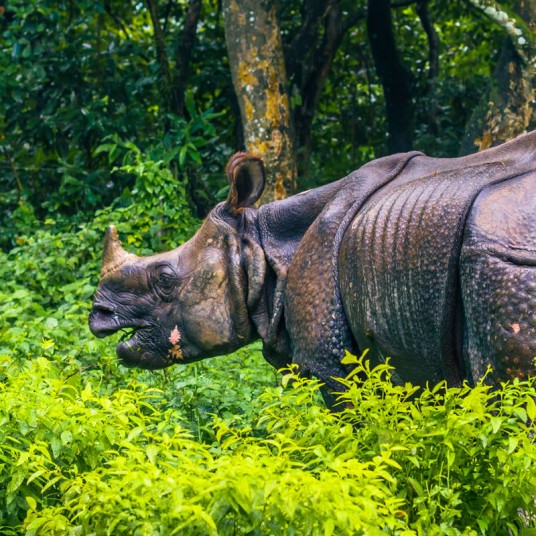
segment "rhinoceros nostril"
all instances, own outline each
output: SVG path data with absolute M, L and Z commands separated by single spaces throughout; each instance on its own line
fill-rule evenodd
M 111 305 L 100 302 L 94 302 L 93 307 L 94 312 L 98 312 L 106 314 L 111 314 L 115 312 L 115 307 Z

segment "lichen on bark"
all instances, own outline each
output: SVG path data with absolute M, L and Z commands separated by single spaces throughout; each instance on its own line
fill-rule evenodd
M 536 55 L 535 56 L 536 41 L 530 28 L 522 17 L 506 6 L 500 4 L 494 0 L 466 0 L 472 5 L 505 30 L 511 40 L 512 44 L 519 56 L 521 60 L 529 66 L 535 67 Z
M 296 170 L 292 140 L 290 134 L 290 112 L 283 53 L 275 2 L 264 0 L 223 0 L 222 4 L 228 53 L 235 92 L 238 99 L 244 131 L 244 138 L 248 150 L 263 157 L 267 171 L 267 188 L 263 197 L 265 201 L 281 199 L 294 192 L 296 187 Z

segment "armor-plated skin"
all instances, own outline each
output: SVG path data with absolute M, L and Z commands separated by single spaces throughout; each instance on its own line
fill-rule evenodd
M 475 381 L 485 373 L 488 365 L 493 367 L 496 380 L 534 375 L 533 359 L 536 354 L 536 173 L 530 173 L 486 190 L 476 200 L 467 223 L 460 259 L 460 273 L 463 301 L 467 319 L 464 332 L 463 353 L 465 364 L 470 380 Z
M 90 317 L 90 329 L 98 336 L 107 336 L 123 328 L 134 328 L 132 339 L 118 344 L 117 353 L 126 365 L 158 368 L 228 353 L 260 337 L 266 359 L 277 368 L 295 362 L 304 373 L 314 374 L 326 384 L 324 395 L 329 406 L 335 401 L 330 393 L 342 387 L 334 378 L 344 376 L 349 371 L 340 363 L 346 349 L 356 353 L 368 348 L 373 363 L 391 356 L 396 378 L 422 385 L 445 380 L 454 385 L 466 379 L 473 383 L 492 365 L 494 381 L 535 374 L 536 346 L 536 133 L 527 134 L 499 147 L 458 159 L 434 159 L 416 152 L 387 157 L 373 161 L 337 182 L 254 209 L 264 187 L 264 169 L 260 158 L 240 152 L 230 160 L 227 171 L 231 187 L 228 200 L 214 208 L 192 240 L 170 252 L 141 258 L 124 251 L 112 226 L 105 239 L 102 275 Z
M 464 158 L 439 160 L 423 156 L 416 157 L 398 177 L 370 198 L 346 230 L 339 255 L 340 286 L 349 324 L 360 348 L 370 348 L 369 356 L 375 364 L 390 356 L 399 380 L 421 385 L 447 380 L 450 385 L 459 385 L 464 378 L 474 382 L 486 372 L 488 364 L 496 369 L 496 379 L 508 379 L 522 369 L 525 375 L 534 370 L 536 326 L 531 326 L 527 316 L 536 312 L 528 290 L 536 281 L 536 254 L 534 228 L 536 224 L 536 136 L 531 134 L 497 148 Z M 488 258 L 494 244 L 502 244 L 502 258 L 517 256 L 523 267 L 508 266 L 502 276 L 498 265 Z M 517 333 L 501 331 L 496 324 L 520 326 Z M 516 303 L 528 308 L 524 317 L 516 308 Z M 503 308 L 489 301 L 502 298 Z M 517 183 L 517 197 L 508 194 Z M 483 240 L 483 229 L 488 229 L 488 240 Z M 514 272 L 519 279 L 513 282 Z

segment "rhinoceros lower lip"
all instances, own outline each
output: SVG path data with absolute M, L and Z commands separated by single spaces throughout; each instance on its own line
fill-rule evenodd
M 129 331 L 131 332 L 126 332 L 120 343 L 116 347 L 116 351 L 117 355 L 124 365 L 128 366 L 132 365 L 133 366 L 137 364 L 142 359 L 141 348 L 136 331 Z
M 153 354 L 147 347 L 147 339 L 154 335 L 150 330 L 137 329 L 130 338 L 119 343 L 116 348 L 117 355 L 120 361 L 124 366 L 131 367 L 136 367 L 148 369 L 158 369 L 167 367 L 171 364 L 169 360 L 159 358 L 157 354 Z

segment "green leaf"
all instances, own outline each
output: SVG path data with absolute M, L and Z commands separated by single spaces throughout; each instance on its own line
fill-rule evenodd
M 492 416 L 490 419 L 490 425 L 491 423 L 493 433 L 496 434 L 499 430 L 503 422 L 503 418 L 499 417 Z
M 25 467 L 19 467 L 14 470 L 11 476 L 11 480 L 7 486 L 7 492 L 8 496 L 12 496 L 7 501 L 10 502 L 13 500 L 15 491 L 17 491 L 21 485 L 25 478 L 27 473 Z
M 146 453 L 147 457 L 151 463 L 155 464 L 157 456 L 160 450 L 159 447 L 154 444 L 149 444 L 146 449 Z
M 67 431 L 62 432 L 60 437 L 61 439 L 62 444 L 66 446 L 70 444 L 71 443 L 73 438 L 72 434 L 69 430 L 65 430 Z
M 25 499 L 28 505 L 30 510 L 35 511 L 37 508 L 37 502 L 34 498 L 30 496 L 26 496 Z
M 533 398 L 529 396 L 526 400 L 526 410 L 528 417 L 531 421 L 536 421 L 536 404 Z
M 518 439 L 517 439 L 513 437 L 509 437 L 508 440 L 508 454 L 512 454 L 516 449 L 519 443 Z
M 59 323 L 57 319 L 52 317 L 48 317 L 45 321 L 45 325 L 47 328 L 52 330 L 53 329 L 57 328 Z

